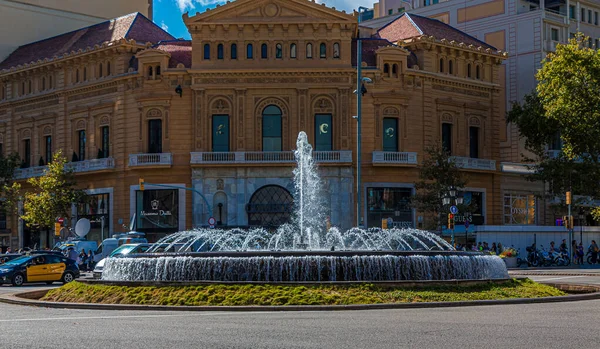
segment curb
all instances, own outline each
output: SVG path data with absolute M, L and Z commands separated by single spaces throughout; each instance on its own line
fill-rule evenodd
M 600 275 L 599 273 L 575 273 L 553 272 L 528 272 L 510 273 L 510 270 L 508 275 L 513 276 L 580 276 L 599 277 Z
M 553 286 L 569 288 L 574 287 L 592 287 L 597 292 L 582 294 L 541 298 L 527 298 L 496 300 L 485 300 L 450 302 L 412 303 L 354 305 L 309 306 L 172 306 L 150 305 L 104 304 L 78 303 L 47 302 L 29 299 L 35 297 L 41 297 L 51 289 L 23 293 L 4 295 L 0 295 L 0 303 L 29 306 L 52 308 L 98 310 L 126 310 L 149 311 L 171 311 L 194 312 L 273 312 L 296 311 L 338 311 L 361 310 L 402 309 L 435 308 L 442 308 L 476 306 L 505 305 L 549 303 L 594 300 L 600 299 L 600 288 L 587 285 L 559 284 L 552 284 Z

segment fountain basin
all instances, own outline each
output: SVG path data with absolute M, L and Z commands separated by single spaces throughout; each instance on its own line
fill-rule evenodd
M 221 251 L 201 253 L 197 252 L 179 253 L 145 254 L 107 259 L 101 280 L 112 281 L 206 281 L 229 282 L 351 282 L 420 280 L 468 280 L 507 279 L 508 274 L 505 264 L 499 257 L 478 253 L 451 251 Z

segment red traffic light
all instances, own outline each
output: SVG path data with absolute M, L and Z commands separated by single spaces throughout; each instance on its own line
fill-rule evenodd
M 448 218 L 450 219 L 454 219 L 454 214 L 448 214 Z

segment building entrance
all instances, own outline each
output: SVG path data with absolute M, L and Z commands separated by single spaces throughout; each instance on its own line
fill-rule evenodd
M 282 187 L 277 185 L 267 185 L 257 190 L 252 196 L 246 207 L 248 215 L 248 222 L 250 226 L 273 227 L 277 227 L 283 224 L 290 222 L 293 209 L 293 198 L 289 191 Z

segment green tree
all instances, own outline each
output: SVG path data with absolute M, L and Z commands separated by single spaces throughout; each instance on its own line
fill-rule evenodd
M 16 211 L 17 203 L 19 195 L 20 187 L 15 181 L 14 173 L 16 169 L 18 169 L 20 165 L 20 159 L 18 153 L 12 153 L 6 156 L 0 153 L 0 199 L 0 209 L 6 211 Z
M 74 203 L 82 202 L 86 196 L 85 192 L 76 188 L 76 184 L 72 170 L 66 169 L 65 166 L 67 161 L 60 150 L 54 154 L 52 162 L 48 164 L 48 168 L 40 178 L 29 178 L 28 183 L 32 186 L 33 190 L 25 194 L 24 201 L 24 210 L 25 214 L 21 217 L 29 226 L 43 228 L 48 228 L 52 227 L 58 217 L 71 218 L 71 205 Z
M 467 180 L 464 174 L 457 166 L 448 153 L 440 144 L 425 148 L 425 157 L 419 168 L 419 180 L 415 185 L 416 193 L 412 198 L 411 203 L 413 207 L 426 214 L 431 220 L 425 226 L 426 229 L 438 229 L 444 224 L 448 213 L 443 204 L 442 198 L 447 195 L 450 187 L 460 189 L 466 186 Z M 461 206 L 458 211 L 463 212 L 474 208 Z

